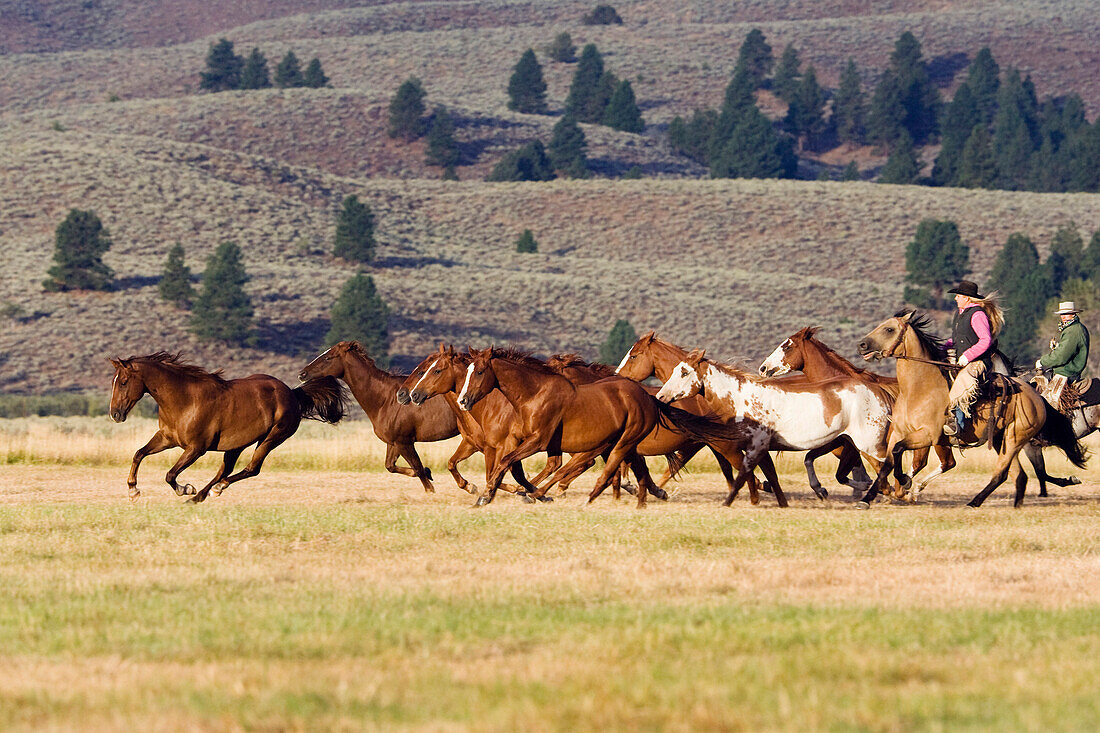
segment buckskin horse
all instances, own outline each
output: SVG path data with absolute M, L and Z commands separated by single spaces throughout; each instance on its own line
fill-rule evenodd
M 421 408 L 414 408 L 399 404 L 396 400 L 396 392 L 405 378 L 380 369 L 357 341 L 341 341 L 322 353 L 301 370 L 299 378 L 305 380 L 321 377 L 330 377 L 343 380 L 370 419 L 374 434 L 387 445 L 385 465 L 388 472 L 419 478 L 425 492 L 434 493 L 431 470 L 424 466 L 415 448 L 415 442 L 435 442 L 451 438 L 459 434 L 455 417 L 442 398 L 430 401 Z M 449 469 L 459 488 L 465 488 L 467 482 L 457 470 L 455 456 L 467 457 L 475 450 L 466 444 L 460 444 L 449 462 Z M 404 458 L 409 467 L 396 465 L 399 457 Z
M 805 327 L 783 341 L 761 364 L 759 371 L 764 376 L 780 376 L 791 371 L 800 371 L 812 380 L 822 380 L 842 376 L 857 378 L 886 390 L 892 400 L 896 399 L 899 388 L 897 378 L 879 375 L 858 367 L 815 338 L 818 327 Z M 908 494 L 911 501 L 935 478 L 957 465 L 945 435 L 934 447 L 939 460 L 939 466 L 919 483 L 914 491 L 910 490 Z M 912 485 L 912 479 L 926 466 L 929 452 L 928 447 L 915 450 L 910 472 L 899 486 L 899 492 L 895 494 L 900 499 Z M 851 462 L 844 459 L 852 453 L 848 451 L 842 454 L 837 470 L 837 480 L 843 482 Z M 870 478 L 866 476 L 866 483 L 861 487 L 864 491 L 870 486 Z M 857 464 L 859 472 L 863 473 L 862 464 Z
M 209 372 L 181 361 L 179 355 L 162 351 L 150 355 L 109 360 L 115 368 L 109 414 L 116 423 L 124 422 L 133 407 L 147 392 L 159 406 L 159 429 L 148 442 L 135 453 L 127 482 L 131 501 L 141 496 L 137 486 L 138 468 L 144 457 L 180 446 L 185 451 L 167 473 L 165 480 L 178 496 L 192 495 L 191 502 L 203 502 L 211 492 L 218 497 L 230 484 L 258 474 L 268 453 L 295 433 L 302 419 L 315 419 L 334 424 L 343 418 L 346 397 L 340 384 L 332 378 L 313 379 L 293 389 L 274 377 L 261 374 L 227 381 L 219 372 Z M 196 492 L 191 485 L 177 485 L 177 476 L 207 451 L 224 452 L 222 467 L 203 489 Z M 242 452 L 253 443 L 256 447 L 247 466 L 236 473 L 231 473 Z
M 674 370 L 689 353 L 686 349 L 656 337 L 652 330 L 636 341 L 624 357 L 617 370 L 619 374 L 639 381 L 655 376 L 663 382 L 667 382 Z M 862 467 L 856 450 L 850 439 L 841 436 L 833 442 L 808 452 L 804 460 L 810 486 L 819 498 L 825 499 L 827 494 L 817 477 L 813 463 L 815 459 L 831 451 L 840 450 L 841 465 L 837 475 L 838 480 L 862 492 L 867 489 L 871 481 Z M 707 412 L 712 410 L 704 398 L 696 396 L 702 406 L 700 410 Z M 855 477 L 849 478 L 847 469 L 850 465 L 854 469 Z
M 893 409 L 887 443 L 887 456 L 874 482 L 862 501 L 863 506 L 869 506 L 891 469 L 900 481 L 900 458 L 904 451 L 935 445 L 940 441 L 948 405 L 949 382 L 944 370 L 946 355 L 942 340 L 930 333 L 930 317 L 912 310 L 903 310 L 881 323 L 859 342 L 858 351 L 865 360 L 896 358 L 899 393 Z M 1084 454 L 1068 420 L 1055 411 L 1047 409 L 1045 401 L 1030 385 L 1019 379 L 998 375 L 994 379 L 1001 380 L 1006 392 L 998 399 L 979 399 L 973 408 L 974 416 L 966 436 L 975 440 L 981 437 L 998 456 L 994 471 L 986 486 L 967 504 L 977 508 L 1011 473 L 1015 486 L 1014 506 L 1019 507 L 1023 501 L 1027 479 L 1019 460 L 1019 452 L 1034 438 L 1039 437 L 1060 448 L 1075 466 L 1083 466 Z

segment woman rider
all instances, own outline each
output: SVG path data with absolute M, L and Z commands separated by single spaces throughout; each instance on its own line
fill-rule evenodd
M 979 391 L 981 378 L 992 369 L 991 359 L 996 349 L 996 337 L 1003 327 L 1003 314 L 993 294 L 981 297 L 974 282 L 964 280 L 947 292 L 955 295 L 957 310 L 953 318 L 952 337 L 947 343 L 958 355 L 956 363 L 962 367 L 952 384 L 949 395 L 949 415 L 943 432 L 948 435 L 957 435 L 963 432 L 971 415 L 971 407 Z

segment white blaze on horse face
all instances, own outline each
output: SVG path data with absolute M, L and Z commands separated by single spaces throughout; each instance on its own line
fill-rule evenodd
M 632 348 L 624 356 L 620 363 L 616 369 L 615 373 L 619 374 L 626 365 L 629 359 L 632 352 Z
M 685 398 L 698 390 L 700 383 L 696 370 L 684 362 L 680 362 L 673 371 L 669 379 L 662 387 L 656 396 L 659 401 L 670 402 Z
M 418 381 L 410 392 L 415 391 L 431 372 L 438 363 L 439 359 L 438 358 L 432 362 L 432 363 L 425 372 L 424 374 Z
M 468 367 L 463 386 L 458 396 L 458 401 L 459 407 L 465 411 L 468 411 L 468 407 L 466 404 L 465 400 L 470 382 L 474 369 L 474 365 L 472 362 Z
M 790 371 L 790 367 L 784 363 L 785 351 L 791 344 L 790 339 L 787 339 L 770 354 L 762 363 L 760 367 L 760 373 L 776 376 L 785 374 Z

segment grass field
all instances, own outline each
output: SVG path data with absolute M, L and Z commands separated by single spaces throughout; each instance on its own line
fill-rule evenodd
M 515 730 L 637 729 L 786 730 L 1091 729 L 1100 717 L 1100 625 L 1099 471 L 1083 472 L 1084 483 L 1013 511 L 1007 489 L 978 511 L 961 507 L 983 482 L 988 460 L 972 451 L 915 506 L 881 504 L 861 513 L 842 490 L 825 506 L 812 499 L 797 461 L 786 457 L 779 466 L 793 506 L 780 511 L 770 502 L 721 508 L 722 479 L 706 468 L 685 476 L 671 500 L 640 512 L 607 496 L 584 507 L 589 476 L 552 505 L 525 506 L 508 495 L 478 511 L 441 470 L 447 447 L 425 450 L 436 470 L 438 494 L 426 496 L 412 479 L 377 472 L 380 452 L 366 424 L 310 427 L 273 455 L 269 470 L 201 506 L 182 505 L 161 481 L 168 459 L 146 466 L 137 504 L 124 499 L 129 455 L 152 427 L 146 420 L 115 427 L 103 419 L 4 420 L 0 427 L 0 577 L 0 729 L 33 730 L 314 730 L 318 729 Z M 49 442 L 64 442 L 69 453 L 45 451 Z M 1068 471 L 1063 461 L 1050 457 L 1051 470 Z M 193 484 L 213 468 L 192 471 Z

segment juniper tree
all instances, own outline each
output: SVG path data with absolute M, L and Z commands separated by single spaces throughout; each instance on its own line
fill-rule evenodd
M 169 251 L 158 289 L 161 299 L 182 307 L 189 307 L 195 295 L 191 280 L 191 269 L 184 264 L 184 249 L 181 243 L 176 243 Z
M 747 35 L 740 48 L 736 68 L 743 68 L 748 74 L 754 90 L 762 86 L 767 76 L 771 72 L 774 62 L 771 48 L 761 30 L 754 28 Z
M 240 88 L 241 73 L 244 62 L 242 58 L 233 52 L 233 43 L 222 37 L 217 43 L 211 45 L 206 60 L 206 71 L 201 73 L 200 88 L 216 92 Z
M 257 48 L 253 48 L 250 54 L 244 63 L 240 76 L 239 88 L 243 90 L 251 90 L 267 88 L 271 87 L 267 60 L 263 53 Z
M 531 229 L 525 229 L 517 239 L 515 244 L 515 248 L 518 253 L 533 253 L 537 252 L 538 248 L 537 242 L 534 237 Z
M 356 195 L 349 195 L 343 201 L 341 210 L 338 215 L 334 239 L 333 254 L 348 261 L 367 262 L 373 259 L 375 248 L 374 225 L 374 217 L 369 207 L 360 201 Z
M 426 94 L 419 79 L 412 77 L 401 84 L 391 101 L 388 108 L 389 114 L 388 135 L 392 138 L 398 138 L 410 142 L 424 135 L 424 122 L 425 106 L 424 101 Z
M 191 330 L 201 338 L 210 339 L 242 344 L 248 340 L 251 328 L 253 310 L 250 299 L 243 286 L 249 279 L 242 262 L 240 248 L 233 242 L 223 242 L 207 261 L 202 280 L 202 288 L 194 303 L 191 319 Z
M 615 366 L 619 364 L 638 338 L 634 329 L 626 319 L 619 319 L 613 326 L 604 342 L 600 347 L 600 362 Z
M 623 79 L 616 87 L 608 102 L 602 121 L 603 124 L 612 128 L 626 132 L 639 133 L 644 130 L 644 122 L 636 101 L 632 87 L 629 81 Z
M 282 59 L 277 66 L 274 77 L 275 84 L 281 88 L 303 87 L 305 83 L 301 70 L 299 60 L 293 51 L 287 51 L 286 55 Z
M 552 166 L 542 143 L 536 140 L 523 146 L 517 150 L 507 154 L 502 159 L 493 169 L 486 180 L 495 182 L 506 181 L 545 181 L 552 180 L 555 176 Z
M 324 73 L 321 62 L 318 58 L 314 57 L 307 66 L 303 76 L 303 86 L 311 88 L 322 88 L 328 85 L 329 79 Z
M 1091 282 L 1095 288 L 1100 286 L 1100 230 L 1093 232 L 1088 245 L 1084 250 L 1080 263 L 1079 270 L 1081 277 Z
M 785 48 L 776 67 L 771 89 L 782 99 L 789 102 L 793 96 L 799 82 L 801 63 L 797 49 L 792 44 L 788 44 Z
M 548 157 L 553 168 L 558 171 L 572 178 L 584 178 L 587 174 L 586 148 L 587 144 L 583 131 L 572 116 L 567 113 L 553 128 L 552 137 L 547 149 Z
M 71 209 L 67 216 L 55 229 L 54 265 L 47 272 L 49 277 L 42 283 L 45 289 L 52 292 L 74 290 L 110 290 L 113 276 L 112 270 L 102 262 L 102 256 L 112 245 L 110 234 L 94 211 Z
M 509 109 L 523 113 L 542 114 L 547 113 L 546 92 L 547 86 L 540 66 L 533 49 L 527 49 L 518 61 L 508 82 Z
M 560 32 L 554 39 L 552 43 L 548 46 L 546 50 L 548 57 L 556 61 L 564 63 L 572 63 L 576 61 L 576 48 L 569 33 L 567 32 Z
M 1023 234 L 1015 233 L 1009 237 L 996 259 L 989 275 L 988 289 L 999 291 L 1001 298 L 1001 304 L 1011 315 L 998 339 L 1003 351 L 1018 360 L 1022 358 L 1034 359 L 1036 350 L 1033 339 L 1038 322 L 1044 312 L 1046 301 L 1057 294 L 1053 289 L 1048 269 L 1039 266 L 1039 255 L 1033 242 Z
M 455 125 L 452 117 L 445 107 L 437 106 L 434 111 L 428 123 L 428 132 L 426 138 L 426 155 L 425 162 L 429 165 L 439 166 L 452 169 L 460 162 L 461 156 L 459 148 L 454 136 Z
M 842 173 L 840 180 L 846 182 L 857 181 L 861 180 L 861 176 L 860 171 L 855 161 L 850 161 Z
M 860 78 L 855 62 L 851 58 L 841 75 L 839 85 L 833 101 L 832 121 L 836 131 L 837 139 L 841 142 L 857 144 L 862 142 L 864 138 L 865 101 Z
M 582 23 L 586 25 L 621 25 L 623 21 L 613 6 L 605 4 L 599 4 L 589 13 L 582 18 Z
M 590 123 L 599 123 L 602 119 L 606 106 L 607 99 L 603 97 L 603 88 L 606 76 L 602 57 L 594 44 L 587 44 L 583 49 L 570 88 L 565 104 L 565 112 L 573 114 L 578 121 Z
M 325 337 L 326 344 L 331 345 L 344 340 L 358 341 L 381 368 L 387 368 L 389 363 L 389 337 L 388 326 L 389 308 L 379 294 L 371 277 L 361 272 L 346 281 L 330 312 L 331 326 Z

